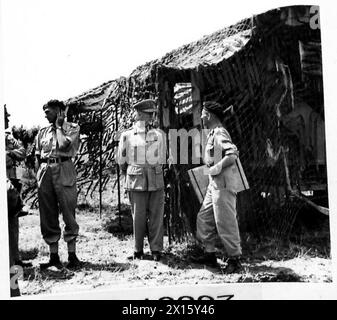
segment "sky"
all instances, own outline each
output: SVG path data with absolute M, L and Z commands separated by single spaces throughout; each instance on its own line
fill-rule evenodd
M 261 13 L 278 5 L 282 5 L 285 1 L 279 1 L 273 4 L 267 1 L 244 5 L 240 2 L 235 2 L 228 5 L 228 1 L 209 0 L 205 1 L 173 0 L 168 1 L 156 0 L 129 0 L 117 1 L 97 0 L 93 1 L 59 0 L 0 0 L 2 32 L 3 92 L 3 100 L 11 114 L 10 125 L 21 125 L 28 126 L 48 124 L 42 112 L 42 105 L 51 99 L 67 99 L 82 93 L 107 81 L 123 76 L 128 76 L 136 67 L 161 56 L 170 51 L 234 23 L 255 13 Z

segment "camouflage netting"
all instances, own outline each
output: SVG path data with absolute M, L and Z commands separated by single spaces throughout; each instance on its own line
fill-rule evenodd
M 298 211 L 305 205 L 316 205 L 300 191 L 313 190 L 319 185 L 318 192 L 323 199 L 327 199 L 323 99 L 320 44 L 320 30 L 310 28 L 310 6 L 295 6 L 273 10 L 238 23 L 171 52 L 161 58 L 139 67 L 127 78 L 117 79 L 67 101 L 69 120 L 80 123 L 82 143 L 76 162 L 79 176 L 79 187 L 86 190 L 88 195 L 97 189 L 101 190 L 111 179 L 116 180 L 115 153 L 121 131 L 130 127 L 133 121 L 132 103 L 144 98 L 156 98 L 159 105 L 159 124 L 162 129 L 201 127 L 198 120 L 201 102 L 207 100 L 216 100 L 224 106 L 225 123 L 240 151 L 240 157 L 250 185 L 250 190 L 238 195 L 238 211 L 241 228 L 257 235 L 271 235 L 281 237 L 289 234 Z M 196 214 L 200 206 L 190 187 L 186 171 L 194 165 L 174 165 L 165 171 L 166 191 L 165 220 L 170 239 L 181 240 L 195 232 Z M 298 106 L 302 104 L 308 115 L 305 119 Z M 323 200 L 318 204 L 326 205 Z

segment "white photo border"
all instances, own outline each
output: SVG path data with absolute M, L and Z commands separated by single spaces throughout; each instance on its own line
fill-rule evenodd
M 239 0 L 236 6 L 247 6 L 257 14 L 279 7 L 293 5 L 320 5 L 320 14 L 322 45 L 324 101 L 326 134 L 328 177 L 328 185 L 332 266 L 332 283 L 236 283 L 184 286 L 125 288 L 118 286 L 109 290 L 84 291 L 60 294 L 46 294 L 34 296 L 25 296 L 11 299 L 102 299 L 158 299 L 164 295 L 171 296 L 176 299 L 182 295 L 189 295 L 196 299 L 201 295 L 210 295 L 214 297 L 233 294 L 235 299 L 316 299 L 337 299 L 336 279 L 337 275 L 336 259 L 337 255 L 337 219 L 336 215 L 337 209 L 337 174 L 337 145 L 335 141 L 337 134 L 337 107 L 335 106 L 337 99 L 336 79 L 337 75 L 337 43 L 336 39 L 337 25 L 337 8 L 332 1 L 316 0 L 313 4 L 313 1 L 269 1 L 262 0 L 253 2 Z M 0 255 L 0 299 L 10 299 L 9 280 L 8 235 L 6 195 L 5 182 L 0 185 L 2 219 L 0 219 L 0 242 L 1 246 Z M 1 132 L 0 137 L 0 145 L 1 181 L 5 181 L 5 165 L 4 124 L 3 117 L 0 117 Z M 0 71 L 0 103 L 3 105 L 3 77 Z M 4 64 L 0 44 L 0 70 Z M 0 0 L 0 15 L 4 14 L 1 10 L 3 0 Z M 0 42 L 3 29 L 0 21 Z M 231 5 L 227 5 L 227 10 L 231 10 Z M 244 14 L 241 18 L 247 18 Z

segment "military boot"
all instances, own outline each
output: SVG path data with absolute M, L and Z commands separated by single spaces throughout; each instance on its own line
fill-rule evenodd
M 79 269 L 83 266 L 83 262 L 78 259 L 75 252 L 69 252 L 68 256 L 68 260 L 67 269 L 69 269 L 74 270 Z
M 137 259 L 142 260 L 144 255 L 144 252 L 142 251 L 135 251 L 133 254 L 133 255 L 127 257 L 128 260 L 135 260 Z
M 152 251 L 152 256 L 154 261 L 159 262 L 161 258 L 161 253 L 158 251 Z
M 64 267 L 60 260 L 58 253 L 51 253 L 50 255 L 50 259 L 48 263 L 41 263 L 40 265 L 40 269 L 43 270 L 53 266 L 60 270 L 62 270 Z
M 230 258 L 227 260 L 227 264 L 224 270 L 224 273 L 229 274 L 237 273 L 241 273 L 244 270 L 239 257 L 234 257 L 236 258 Z

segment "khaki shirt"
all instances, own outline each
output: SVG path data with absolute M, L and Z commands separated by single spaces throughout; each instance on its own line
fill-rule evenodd
M 56 129 L 53 125 L 40 129 L 36 137 L 35 144 L 36 149 L 35 154 L 39 156 L 43 159 L 62 157 L 67 157 L 71 158 L 75 156 L 78 150 L 79 144 L 79 134 L 80 126 L 74 123 L 70 123 L 65 121 L 62 126 L 62 130 L 68 141 L 70 142 L 66 149 L 61 150 L 58 145 L 56 133 Z M 63 186 L 73 186 L 76 182 L 76 171 L 72 162 L 73 161 L 66 161 L 59 164 L 53 164 L 60 166 L 60 181 Z M 48 163 L 41 163 L 37 172 L 36 176 L 38 187 L 40 187 L 44 176 L 48 167 Z
M 17 178 L 16 173 L 16 162 L 24 159 L 26 155 L 25 149 L 19 141 L 15 139 L 9 131 L 5 131 L 5 145 L 6 151 L 11 151 L 10 155 L 6 154 L 6 169 L 7 177 L 10 179 L 15 179 Z
M 207 140 L 204 160 L 207 166 L 212 166 L 218 163 L 223 157 L 234 154 L 238 156 L 233 165 L 223 168 L 219 175 L 209 175 L 209 186 L 212 188 L 217 190 L 222 189 L 226 189 L 237 193 L 249 189 L 249 185 L 240 161 L 239 156 L 238 158 L 239 152 L 236 146 L 232 142 L 231 138 L 227 130 L 223 127 L 217 127 L 210 131 L 207 137 Z
M 238 151 L 237 146 L 233 144 L 230 136 L 227 130 L 223 127 L 216 127 L 210 131 L 207 137 L 204 160 L 205 164 L 210 167 L 214 165 L 220 161 L 224 157 L 231 154 L 235 154 L 238 155 Z
M 121 134 L 117 155 L 117 161 L 123 171 L 126 175 L 126 190 L 133 191 L 156 191 L 164 188 L 163 172 L 162 165 L 165 161 L 166 153 L 165 140 L 163 135 L 160 130 L 152 129 L 147 132 L 145 128 L 140 122 L 136 122 L 132 129 L 126 131 Z
M 36 149 L 35 154 L 40 156 L 41 159 L 55 158 L 60 157 L 69 157 L 71 158 L 75 156 L 78 150 L 79 146 L 79 132 L 80 128 L 78 124 L 66 122 L 65 120 L 62 126 L 62 130 L 66 138 L 70 142 L 69 146 L 65 150 L 61 150 L 58 145 L 56 135 L 56 129 L 53 125 L 40 129 L 36 137 L 35 144 Z

